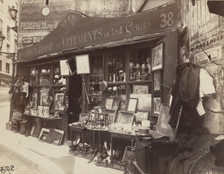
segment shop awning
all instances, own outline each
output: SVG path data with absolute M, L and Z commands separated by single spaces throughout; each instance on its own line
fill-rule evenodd
M 85 17 L 78 13 L 73 11 L 69 11 L 67 15 L 63 18 L 56 29 L 50 33 L 42 40 L 34 45 L 30 47 L 25 48 L 18 51 L 18 58 L 17 62 L 25 62 L 44 58 L 49 57 L 61 55 L 67 52 L 76 52 L 92 50 L 107 47 L 117 46 L 126 44 L 130 44 L 136 42 L 145 41 L 161 37 L 161 35 L 177 28 L 180 20 L 179 6 L 175 3 L 171 3 L 164 6 L 160 7 L 147 12 L 137 14 L 129 17 L 111 18 L 107 18 Z M 161 18 L 161 21 L 157 20 Z
M 0 79 L 6 81 L 11 81 L 12 80 L 12 76 L 7 74 L 0 73 Z
M 224 18 L 224 0 L 208 0 L 207 3 L 209 10 L 210 13 L 212 13 L 223 16 Z

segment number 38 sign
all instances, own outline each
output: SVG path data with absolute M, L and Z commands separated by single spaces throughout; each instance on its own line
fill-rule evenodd
M 159 16 L 161 17 L 161 22 L 160 27 L 162 28 L 166 27 L 170 27 L 173 26 L 174 22 L 174 13 L 171 11 L 167 13 L 163 13 Z

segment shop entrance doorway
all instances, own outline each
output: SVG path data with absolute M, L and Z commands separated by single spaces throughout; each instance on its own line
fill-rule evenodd
M 71 76 L 69 76 L 69 86 L 68 91 L 69 109 L 69 113 L 68 122 L 71 123 L 79 120 L 79 115 L 81 111 L 81 107 L 82 89 L 82 79 L 80 75 L 75 74 Z M 69 62 L 69 63 L 71 70 L 74 72 L 76 68 L 75 61 L 74 59 Z

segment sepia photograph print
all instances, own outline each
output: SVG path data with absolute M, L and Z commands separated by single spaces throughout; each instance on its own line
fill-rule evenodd
M 224 174 L 224 0 L 0 0 L 0 174 L 212 174 Z
M 162 74 L 161 73 L 163 72 L 159 71 L 154 71 L 153 74 L 153 91 L 156 92 L 161 92 L 161 88 L 162 78 Z
M 163 43 L 160 43 L 160 44 L 153 48 L 152 49 L 152 71 L 159 70 L 157 69 L 162 69 L 163 67 Z
M 161 97 L 153 96 L 152 101 L 152 106 L 153 116 L 158 116 L 160 112 L 161 102 Z

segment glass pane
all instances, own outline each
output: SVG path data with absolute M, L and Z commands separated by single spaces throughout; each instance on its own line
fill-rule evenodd
M 129 67 L 130 74 L 130 78 L 128 78 L 132 81 L 146 80 L 150 80 L 151 68 L 151 57 L 149 56 L 150 48 L 144 48 L 136 51 L 136 50 L 131 53 L 131 57 Z
M 125 54 L 123 53 L 116 53 L 118 54 L 113 54 L 109 56 L 108 67 L 108 81 L 111 82 L 122 82 L 126 80 L 125 77 L 126 79 L 125 66 Z

